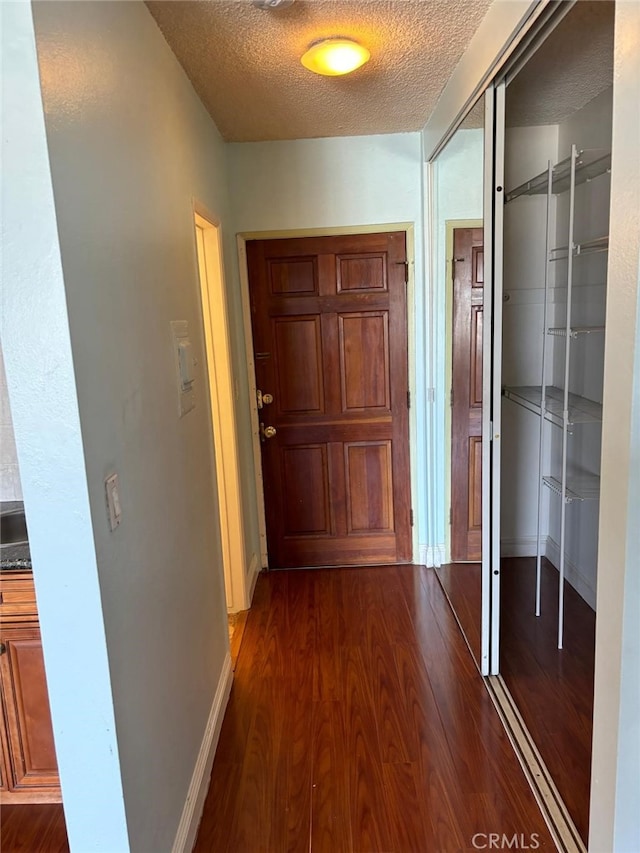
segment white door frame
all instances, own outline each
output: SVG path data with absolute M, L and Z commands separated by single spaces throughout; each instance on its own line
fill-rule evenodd
M 485 272 L 483 334 L 482 511 L 482 615 L 481 670 L 483 675 L 499 675 L 500 629 L 500 515 L 501 393 L 503 258 L 504 136 L 505 83 L 488 86 L 485 98 L 484 191 L 484 242 Z
M 208 368 L 207 373 L 213 432 L 226 600 L 228 612 L 233 613 L 250 608 L 250 595 L 247 582 L 244 521 L 242 506 L 234 390 L 222 248 L 221 223 L 198 204 L 194 202 L 194 222 L 205 342 Z
M 406 235 L 406 253 L 408 265 L 407 300 L 407 321 L 409 368 L 408 376 L 411 399 L 416 400 L 416 365 L 410 354 L 415 353 L 415 243 L 414 224 L 409 222 L 372 225 L 329 227 L 325 228 L 243 232 L 237 235 L 239 270 L 249 389 L 251 401 L 251 425 L 259 527 L 261 559 L 262 568 L 268 568 L 266 525 L 259 425 L 251 317 L 246 243 L 250 240 L 262 240 L 384 233 L 403 231 Z M 409 409 L 409 434 L 411 505 L 414 509 L 417 505 L 416 484 L 417 478 L 411 468 L 411 450 L 416 447 L 417 429 L 415 406 Z M 412 558 L 415 563 L 418 551 L 417 530 L 415 524 L 412 528 Z

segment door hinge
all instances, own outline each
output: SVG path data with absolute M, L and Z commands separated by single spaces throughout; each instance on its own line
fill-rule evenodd
M 410 526 L 414 526 L 414 514 L 413 509 L 410 509 Z
M 454 404 L 454 393 L 453 386 L 450 391 L 450 407 L 453 408 Z
M 450 507 L 449 516 L 449 525 L 452 526 L 452 507 Z
M 407 261 L 406 261 L 395 262 L 404 266 L 404 279 L 406 285 L 408 282 L 408 271 L 409 265 Z
M 411 406 L 411 393 L 409 389 L 407 392 L 407 408 L 410 408 Z

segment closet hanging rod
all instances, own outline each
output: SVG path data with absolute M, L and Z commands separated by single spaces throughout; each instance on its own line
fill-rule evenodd
M 608 251 L 608 236 L 604 236 L 580 243 L 574 244 L 572 253 L 574 257 Z M 569 246 L 559 246 L 551 249 L 549 253 L 549 261 L 552 262 L 567 259 L 569 252 Z

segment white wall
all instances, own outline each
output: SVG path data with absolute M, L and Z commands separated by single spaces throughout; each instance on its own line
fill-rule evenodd
M 415 520 L 419 547 L 416 559 L 426 554 L 426 457 L 424 443 L 424 336 L 421 328 L 425 302 L 423 260 L 420 133 L 259 143 L 237 143 L 228 146 L 233 231 L 240 233 L 351 227 L 406 222 L 415 223 L 415 270 L 414 327 L 410 329 L 411 362 L 417 373 L 412 411 L 412 436 L 411 457 Z M 237 253 L 227 251 L 226 260 L 238 301 L 239 287 Z M 242 392 L 248 394 L 246 383 Z
M 71 347 L 45 133 L 31 9 L 28 3 L 2 3 L 2 150 L 3 266 L 1 335 L 27 515 L 57 755 L 65 804 L 69 839 L 72 850 L 112 853 L 129 849 L 103 619 Z
M 224 144 L 143 3 L 58 2 L 33 4 L 64 285 L 63 293 L 53 232 L 42 147 L 37 149 L 40 185 L 29 195 L 22 159 L 43 140 L 33 56 L 23 4 L 4 4 L 26 33 L 8 63 L 12 75 L 24 71 L 32 99 L 17 95 L 26 118 L 13 116 L 22 138 L 13 141 L 16 160 L 5 188 L 5 209 L 23 217 L 14 230 L 13 261 L 37 256 L 41 240 L 31 224 L 46 207 L 51 275 L 27 268 L 12 276 L 3 339 L 24 487 L 67 823 L 73 850 L 166 850 L 172 848 L 219 680 L 229 659 L 211 429 L 204 374 L 205 357 L 197 274 L 192 199 L 196 198 L 226 225 L 228 218 Z M 175 369 L 168 325 L 174 319 L 188 320 L 197 361 L 195 410 L 178 419 Z M 113 534 L 108 530 L 104 493 L 104 476 L 119 472 L 123 521 Z M 28 119 L 41 134 L 32 141 Z
M 640 591 L 639 586 L 640 514 L 640 158 L 640 3 L 617 3 L 616 8 L 610 242 L 608 261 L 609 288 L 607 314 L 598 561 L 601 573 L 597 593 L 595 690 L 589 849 L 633 853 L 640 848 L 640 718 L 637 711 L 640 698 Z
M 504 210 L 504 281 L 502 381 L 504 386 L 540 385 L 543 329 L 546 222 L 546 196 L 523 196 L 506 203 Z M 539 419 L 505 397 L 502 407 L 501 490 L 501 531 L 502 553 L 506 556 L 526 556 L 536 554 L 537 541 L 538 465 Z M 507 192 L 547 169 L 549 160 L 556 163 L 558 148 L 558 127 L 554 126 L 508 127 L 505 136 L 505 188 Z M 548 534 L 547 516 L 549 495 L 545 489 L 543 493 L 543 537 Z M 550 426 L 546 426 L 544 472 L 548 474 Z M 555 199 L 551 200 L 552 229 L 555 221 Z M 553 300 L 554 268 L 550 268 L 550 286 Z M 548 368 L 547 381 L 552 376 Z
M 449 389 L 447 385 L 447 353 L 446 340 L 451 334 L 451 328 L 447 328 L 446 307 L 447 288 L 451 286 L 451 267 L 446 255 L 446 222 L 453 220 L 483 220 L 483 190 L 484 146 L 482 129 L 458 130 L 433 165 L 434 262 L 433 301 L 433 317 L 431 327 L 435 388 L 433 408 L 433 435 L 435 447 L 435 463 L 432 514 L 432 537 L 437 566 L 445 560 L 446 527 L 449 516 L 446 485 L 450 477 L 449 471 L 445 470 L 450 437 L 446 432 L 446 412 L 449 405 Z
M 7 386 L 2 349 L 0 346 L 0 502 L 7 501 L 22 501 L 22 492 L 14 431 Z
M 571 504 L 567 509 L 566 557 L 569 568 L 568 579 L 591 606 L 595 608 L 598 540 L 598 501 Z M 559 126 L 559 160 L 569 156 L 572 143 L 579 149 L 596 149 L 611 150 L 612 89 L 607 89 Z M 607 252 L 574 258 L 573 274 L 572 325 L 604 325 L 607 288 Z M 602 403 L 605 335 L 600 332 L 572 340 L 569 387 L 572 392 Z M 610 178 L 605 174 L 576 188 L 575 205 L 574 243 L 607 235 L 609 230 Z M 601 428 L 597 423 L 575 428 L 568 442 L 568 465 L 570 470 L 600 474 Z M 564 297 L 555 301 L 555 325 L 566 324 L 566 299 L 567 261 L 556 262 L 557 291 Z M 568 239 L 569 193 L 558 196 L 556 245 L 566 245 Z M 553 381 L 555 385 L 564 386 L 564 339 L 556 339 L 554 348 Z M 549 532 L 552 542 L 560 543 L 560 500 L 553 497 L 550 501 Z M 559 471 L 561 463 L 561 433 L 553 430 L 551 470 Z

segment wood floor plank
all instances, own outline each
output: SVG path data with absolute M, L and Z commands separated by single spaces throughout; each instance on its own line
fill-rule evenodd
M 421 853 L 432 848 L 428 806 L 422 796 L 422 789 L 419 766 L 414 763 L 385 763 L 383 767 L 383 775 L 388 804 L 389 825 L 393 849 L 410 853 Z
M 334 570 L 316 570 L 314 574 L 314 603 L 315 617 L 314 622 L 316 646 L 312 664 L 314 677 L 314 701 L 342 700 L 344 696 L 344 683 L 342 675 L 342 660 L 340 651 L 346 644 L 346 615 L 348 611 L 344 601 L 344 593 L 341 573 Z
M 241 783 L 242 769 L 242 764 L 218 761 L 218 771 L 212 778 L 203 809 L 203 813 L 193 853 L 209 853 L 213 851 L 224 853 L 229 850 L 229 816 L 233 814 L 234 808 L 233 798 Z
M 314 704 L 312 749 L 313 757 L 310 849 L 322 853 L 349 853 L 353 849 L 351 822 L 346 738 L 343 703 L 332 701 L 319 701 Z
M 401 688 L 394 653 L 395 643 L 390 642 L 385 630 L 380 626 L 371 629 L 370 646 L 362 651 L 366 669 L 366 676 L 371 687 L 381 759 L 383 763 L 409 763 L 417 760 L 417 748 L 414 734 L 407 726 L 403 716 L 403 704 L 399 699 Z
M 240 781 L 231 814 L 228 849 L 235 851 L 269 851 L 269 842 L 274 830 L 273 823 L 280 817 L 279 829 L 281 825 L 280 805 L 276 799 L 278 766 L 277 762 L 282 734 L 284 712 L 281 686 L 278 678 L 257 678 L 256 688 L 252 691 L 251 700 L 254 704 L 253 716 L 247 739 Z
M 350 760 L 348 777 L 352 843 L 354 851 L 391 850 L 388 822 L 385 818 L 385 795 L 380 751 L 372 695 L 367 677 L 367 672 L 361 650 L 356 647 L 348 647 L 344 650 L 343 667 L 345 682 L 345 713 L 346 747 Z
M 401 687 L 401 695 L 406 720 L 415 735 L 418 746 L 417 794 L 426 809 L 428 834 L 431 846 L 424 849 L 449 850 L 465 849 L 468 837 L 464 830 L 465 799 L 462 793 L 437 705 L 418 647 L 403 644 L 396 647 L 395 651 Z
M 282 696 L 282 731 L 277 759 L 274 804 L 278 811 L 270 822 L 271 826 L 269 850 L 280 850 L 292 853 L 307 851 L 311 825 L 311 804 L 313 751 L 310 747 L 310 734 L 313 730 L 312 697 L 312 671 L 310 667 L 300 679 L 290 679 L 280 685 Z

